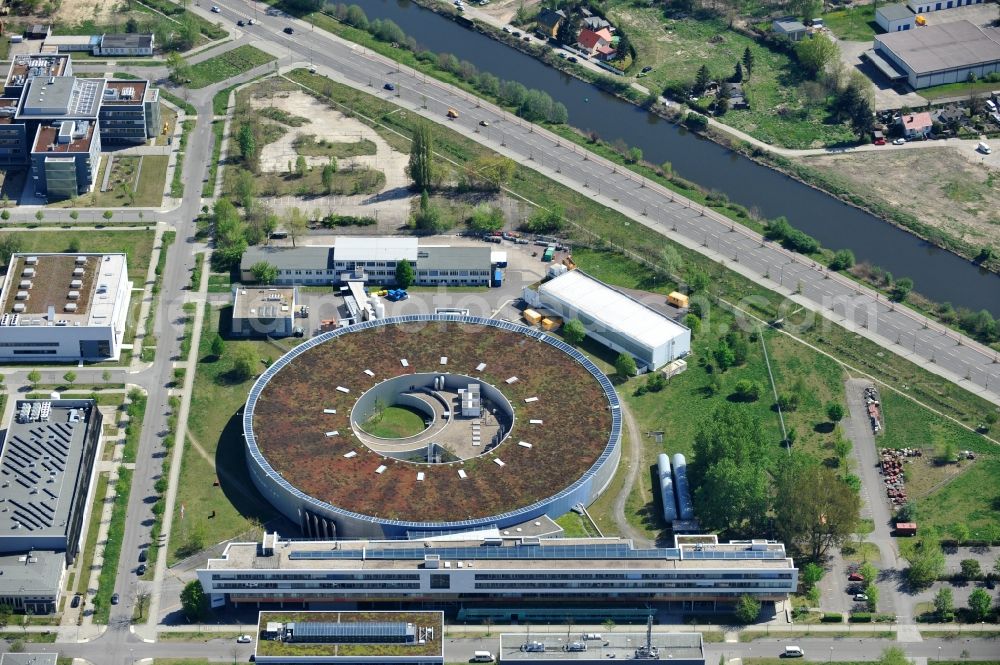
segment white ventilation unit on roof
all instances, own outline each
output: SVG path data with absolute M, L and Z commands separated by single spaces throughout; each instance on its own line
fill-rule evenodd
M 79 265 L 85 264 L 86 262 L 86 257 L 84 256 L 77 256 L 75 259 L 75 263 Z
M 25 264 L 28 265 L 36 265 L 38 262 L 38 257 L 36 256 L 29 256 L 25 258 Z
M 64 310 L 68 312 L 75 312 L 77 309 L 77 304 L 75 303 L 66 303 L 64 307 Z

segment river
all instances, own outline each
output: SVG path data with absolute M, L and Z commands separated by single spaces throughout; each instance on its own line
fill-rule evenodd
M 425 50 L 449 53 L 503 79 L 516 80 L 528 87 L 544 90 L 569 109 L 569 124 L 586 132 L 594 131 L 609 144 L 619 140 L 642 149 L 645 160 L 657 164 L 669 161 L 677 174 L 703 187 L 725 193 L 729 199 L 770 219 L 784 214 L 792 224 L 831 249 L 851 248 L 859 262 L 869 262 L 890 271 L 895 277 L 912 277 L 917 291 L 934 300 L 976 310 L 985 309 L 1000 318 L 1000 277 L 950 252 L 940 249 L 889 223 L 671 123 L 497 41 L 406 0 L 344 0 L 361 6 L 369 18 L 392 19 Z

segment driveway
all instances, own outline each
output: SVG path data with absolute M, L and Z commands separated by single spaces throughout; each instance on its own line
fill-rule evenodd
M 927 105 L 927 100 L 915 92 L 903 88 L 901 83 L 899 90 L 895 87 L 869 62 L 861 57 L 864 52 L 874 46 L 872 41 L 841 41 L 836 42 L 840 48 L 841 61 L 850 69 L 856 69 L 860 71 L 873 82 L 875 98 L 874 102 L 876 111 L 896 109 L 906 106 L 913 108 L 918 108 Z

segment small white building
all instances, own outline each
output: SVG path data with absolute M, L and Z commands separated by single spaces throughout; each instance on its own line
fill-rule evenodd
M 296 289 L 292 287 L 260 286 L 233 286 L 233 306 L 231 334 L 236 337 L 286 337 L 293 334 L 296 305 Z
M 875 14 L 876 24 L 888 33 L 914 29 L 916 16 L 910 8 L 902 4 L 893 4 L 889 5 L 879 6 L 876 10 Z
M 125 254 L 14 254 L 11 258 L 5 282 L 0 295 L 0 360 L 11 362 L 102 360 L 119 360 L 125 330 L 132 284 L 129 280 Z
M 776 35 L 784 37 L 794 42 L 802 40 L 806 36 L 808 31 L 806 27 L 802 22 L 792 18 L 785 18 L 776 20 L 772 22 L 772 30 Z
M 572 270 L 545 282 L 535 291 L 527 287 L 523 293 L 524 300 L 532 307 L 541 307 L 556 313 L 565 320 L 578 318 L 587 330 L 588 336 L 616 351 L 629 353 L 636 359 L 637 367 L 655 370 L 690 353 L 691 334 L 689 329 L 661 313 L 579 270 Z

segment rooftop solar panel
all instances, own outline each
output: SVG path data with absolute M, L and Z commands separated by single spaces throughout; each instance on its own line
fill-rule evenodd
M 413 625 L 402 622 L 292 622 L 285 625 L 286 634 L 285 641 L 292 642 L 316 642 L 331 643 L 335 642 L 356 643 L 402 643 L 413 640 L 414 632 Z

